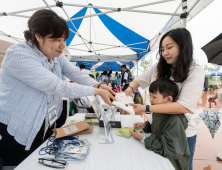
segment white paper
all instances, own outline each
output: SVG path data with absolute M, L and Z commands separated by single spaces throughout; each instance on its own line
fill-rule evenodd
M 82 146 L 69 146 L 68 148 L 67 146 L 63 152 L 64 153 L 73 153 L 86 154 L 87 152 L 88 147 Z
M 66 134 L 72 133 L 79 130 L 78 129 L 75 125 L 74 125 L 64 128 L 63 129 Z
M 135 115 L 135 113 L 132 106 L 129 105 L 129 103 L 134 103 L 131 97 L 129 96 L 127 97 L 125 93 L 117 93 L 115 97 L 117 100 L 118 101 L 113 101 L 112 104 L 115 105 L 115 106 L 120 108 L 130 113 L 130 115 Z

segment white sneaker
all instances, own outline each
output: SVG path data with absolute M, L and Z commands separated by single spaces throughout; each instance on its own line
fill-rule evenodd
M 217 155 L 218 159 L 222 160 L 222 153 L 220 153 Z

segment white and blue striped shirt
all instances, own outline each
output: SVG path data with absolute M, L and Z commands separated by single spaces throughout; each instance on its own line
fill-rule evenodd
M 47 97 L 54 95 L 54 103 L 59 117 L 62 111 L 63 106 L 62 97 L 78 98 L 84 96 L 90 96 L 94 94 L 94 90 L 93 86 L 99 83 L 87 75 L 83 73 L 76 67 L 71 64 L 63 54 L 58 57 L 53 59 L 54 64 L 52 73 L 49 69 L 48 62 L 46 56 L 30 43 L 23 42 L 12 46 L 8 49 L 2 63 L 2 67 L 0 71 L 0 122 L 4 124 L 8 125 L 7 130 L 10 135 L 14 136 L 15 140 L 19 143 L 26 146 L 25 150 L 29 150 L 34 140 L 42 125 L 47 112 Z M 65 76 L 76 83 L 70 83 L 66 81 L 64 76 Z

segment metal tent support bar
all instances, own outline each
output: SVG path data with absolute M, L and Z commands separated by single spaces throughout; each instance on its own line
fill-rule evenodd
M 0 32 L 3 33 L 4 36 L 11 37 L 13 39 L 17 41 L 20 42 L 20 40 L 24 40 L 25 39 L 18 38 L 5 33 L 5 32 L 1 31 Z M 19 40 L 20 39 L 20 40 Z
M 132 12 L 145 13 L 154 14 L 167 15 L 180 16 L 181 14 L 172 13 L 160 12 L 151 11 L 139 10 L 133 10 L 121 9 L 121 11 Z M 101 15 L 106 14 L 112 13 L 114 12 L 118 12 L 116 11 L 106 11 L 108 12 L 96 13 L 98 14 L 87 15 L 82 17 L 78 17 L 66 20 L 67 21 L 79 20 L 80 19 L 92 17 Z
M 47 8 L 47 6 L 45 6 L 43 7 L 33 8 L 19 11 L 11 12 L 7 13 L 7 15 L 17 14 L 20 13 L 33 11 Z M 49 7 L 56 7 L 56 5 L 49 5 Z
M 155 42 L 153 43 L 153 45 L 151 46 L 151 49 L 155 43 L 157 39 L 159 38 L 159 36 L 162 34 L 163 31 L 165 31 L 167 28 L 166 28 L 169 23 L 173 19 L 173 16 L 166 22 L 165 26 L 162 28 L 162 30 L 155 36 L 150 40 L 151 43 L 156 38 Z M 176 10 L 173 12 L 176 13 L 182 4 L 182 2 L 180 3 Z M 157 38 L 156 38 L 157 37 Z
M 30 16 L 21 15 L 13 14 L 5 14 L 8 16 L 12 16 L 25 18 L 30 18 Z
M 140 42 L 131 44 L 121 45 L 120 47 L 128 46 L 133 45 L 145 43 L 147 43 L 147 41 L 143 41 L 145 42 Z M 120 45 L 115 45 L 107 44 L 99 43 L 91 42 L 94 44 L 104 45 L 108 46 L 112 46 L 115 47 Z
M 78 49 L 74 48 L 67 48 L 69 49 L 81 51 L 88 52 L 87 50 Z
M 188 13 L 191 13 L 189 12 L 193 10 L 193 9 L 197 4 L 200 0 L 197 0 L 189 10 Z
M 180 15 L 183 15 L 183 17 L 182 17 L 182 25 L 183 25 L 183 28 L 186 28 L 186 19 L 188 14 L 187 12 L 187 0 L 182 0 L 182 10 L 183 10 L 183 14 Z M 184 14 L 184 15 L 183 15 Z
M 66 21 L 76 20 L 84 18 L 86 18 L 100 15 L 107 14 L 115 12 L 125 11 L 132 12 L 136 12 L 149 13 L 154 14 L 171 15 L 176 15 L 180 16 L 180 14 L 167 13 L 161 12 L 148 11 L 132 10 L 132 9 L 140 7 L 143 7 L 156 4 L 158 3 L 162 3 L 172 1 L 174 0 L 166 0 L 164 1 L 159 1 L 155 3 L 156 2 L 144 4 L 130 7 L 122 8 L 112 8 L 112 11 L 108 11 L 96 14 L 89 15 L 81 17 L 79 17 L 68 20 Z M 81 7 L 85 7 L 92 8 L 92 7 L 97 8 L 95 7 L 102 9 L 102 7 L 97 6 L 81 5 Z M 64 3 L 64 5 L 75 6 L 71 4 L 68 4 Z M 107 9 L 107 8 L 111 9 L 108 7 L 103 7 Z

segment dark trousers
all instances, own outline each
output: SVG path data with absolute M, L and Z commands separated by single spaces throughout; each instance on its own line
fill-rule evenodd
M 125 91 L 129 86 L 129 84 L 125 84 L 122 90 L 123 91 Z
M 25 150 L 25 146 L 18 143 L 14 138 L 14 137 L 9 134 L 7 130 L 7 125 L 0 123 L 0 134 L 2 137 L 2 139 L 0 141 L 0 154 L 3 160 L 3 165 L 6 166 L 17 166 L 34 151 L 45 141 L 53 134 L 52 129 L 54 129 L 54 125 L 53 124 L 51 129 L 50 126 L 45 135 L 44 141 L 43 138 L 44 132 L 45 122 L 44 122 L 40 130 L 35 138 L 29 151 L 27 151 Z M 67 111 L 66 106 L 67 108 L 66 104 L 59 118 L 56 122 L 56 126 L 57 128 L 62 126 L 65 122 L 67 117 Z

